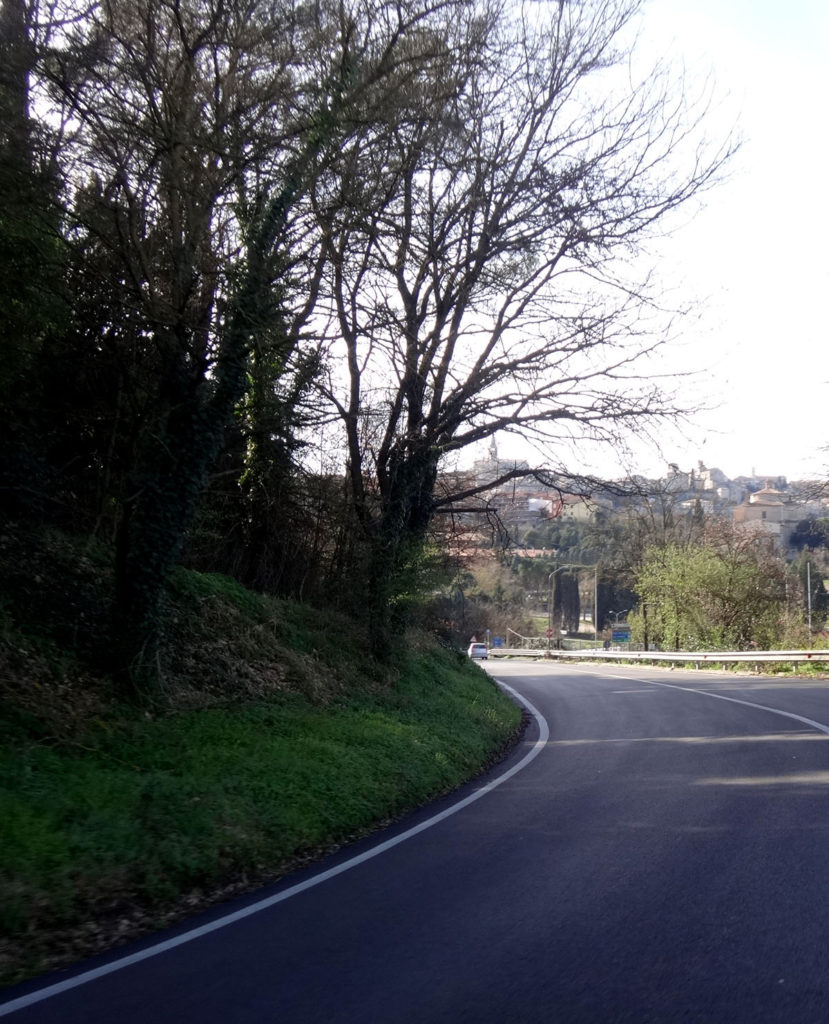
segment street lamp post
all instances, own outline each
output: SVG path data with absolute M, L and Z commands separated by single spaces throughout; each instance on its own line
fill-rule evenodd
M 597 647 L 599 642 L 598 602 L 599 563 L 597 562 L 594 568 L 593 606 L 594 641 Z

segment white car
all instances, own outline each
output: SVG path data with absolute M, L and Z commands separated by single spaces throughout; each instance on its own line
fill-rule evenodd
M 488 658 L 488 650 L 485 643 L 470 643 L 468 650 L 468 654 L 469 658 L 487 660 Z

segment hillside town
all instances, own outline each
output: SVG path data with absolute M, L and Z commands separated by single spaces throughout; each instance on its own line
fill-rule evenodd
M 657 478 L 637 477 L 613 482 L 588 494 L 576 493 L 563 482 L 557 487 L 544 486 L 531 477 L 511 481 L 490 493 L 489 504 L 505 524 L 515 528 L 529 527 L 540 520 L 562 518 L 589 520 L 598 515 L 625 514 L 650 501 L 658 500 L 676 516 L 699 514 L 729 516 L 735 524 L 761 530 L 773 537 L 781 550 L 799 547 L 798 538 L 806 523 L 829 516 L 829 486 L 824 479 L 789 481 L 782 475 L 770 476 L 753 473 L 730 479 L 719 469 L 699 461 L 694 469 L 684 470 L 675 464 L 669 464 L 664 475 Z M 474 462 L 472 472 L 477 485 L 498 479 L 513 470 L 528 470 L 528 464 L 500 458 L 493 439 L 485 457 Z

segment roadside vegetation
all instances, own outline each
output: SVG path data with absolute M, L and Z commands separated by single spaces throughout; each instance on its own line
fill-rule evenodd
M 409 633 L 390 662 L 381 666 L 371 658 L 366 631 L 351 619 L 253 593 L 226 576 L 177 569 L 167 589 L 167 625 L 160 651 L 164 695 L 151 707 L 124 703 L 104 665 L 109 575 L 107 552 L 52 531 L 44 541 L 6 530 L 0 539 L 4 599 L 0 609 L 0 977 L 4 984 L 107 947 L 279 876 L 457 786 L 489 765 L 518 735 L 521 713 L 463 653 L 441 647 L 424 634 Z
M 474 0 L 284 0 L 110 0 L 106 3 L 0 0 L 0 821 L 0 922 L 6 979 L 114 941 L 218 895 L 254 884 L 459 784 L 514 739 L 521 715 L 461 653 L 473 632 L 580 627 L 585 572 L 595 567 L 600 624 L 632 607 L 644 543 L 629 558 L 613 528 L 580 537 L 566 556 L 563 532 L 548 563 L 493 562 L 482 523 L 497 531 L 491 493 L 526 477 L 553 491 L 592 492 L 572 453 L 624 447 L 631 434 L 651 438 L 687 410 L 681 385 L 652 379 L 652 356 L 674 336 L 683 308 L 668 309 L 658 283 L 659 240 L 686 221 L 727 170 L 739 140 L 713 137 L 707 116 L 717 98 L 637 50 L 644 0 L 591 0 L 517 8 Z M 523 435 L 539 455 L 535 465 L 500 465 L 485 479 L 462 469 L 461 456 L 503 432 Z M 469 532 L 476 565 L 453 552 L 451 531 Z
M 657 240 L 683 223 L 725 172 L 739 142 L 713 136 L 707 117 L 715 98 L 637 50 L 643 0 L 582 0 L 516 10 L 475 0 L 328 0 L 314 5 L 260 0 L 118 0 L 90 4 L 0 0 L 0 436 L 0 512 L 100 538 L 115 548 L 109 649 L 124 700 L 153 700 L 164 681 L 159 674 L 166 585 L 177 565 L 223 573 L 258 591 L 360 614 L 378 660 L 388 660 L 406 623 L 436 519 L 487 510 L 491 488 L 526 475 L 548 486 L 587 486 L 569 454 L 588 446 L 621 446 L 629 432 L 650 436 L 686 408 L 681 389 L 651 379 L 651 355 L 676 334 L 657 282 Z M 539 454 L 536 465 L 504 468 L 493 481 L 455 470 L 460 453 L 504 431 L 525 434 Z
M 610 640 L 614 626 L 625 624 L 633 642 L 663 651 L 793 649 L 827 646 L 826 620 L 829 615 L 829 553 L 825 533 L 806 522 L 794 539 L 801 546 L 784 549 L 764 530 L 735 525 L 727 511 L 718 514 L 678 508 L 667 496 L 632 495 L 613 512 L 596 510 L 583 520 L 562 517 L 515 525 L 501 553 L 473 557 L 432 602 L 432 615 L 439 611 L 460 639 L 469 634 L 544 636 L 550 626 L 554 636 L 594 640 L 593 616 L 597 614 L 600 640 Z

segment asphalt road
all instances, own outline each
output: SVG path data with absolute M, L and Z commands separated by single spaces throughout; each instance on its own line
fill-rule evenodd
M 186 1021 L 231 1024 L 353 1024 L 644 1022 L 826 1022 L 829 1014 L 829 681 L 797 682 L 650 669 L 508 663 L 488 666 L 541 713 L 511 758 L 484 779 L 386 832 L 268 890 L 125 950 L 135 961 L 110 972 L 108 957 L 4 994 L 13 1024 L 163 1024 Z M 356 858 L 475 795 L 479 797 L 408 838 L 340 871 Z M 265 899 L 279 902 L 219 927 L 221 917 Z M 85 971 L 89 980 L 41 999 L 42 985 L 71 983 Z M 188 939 L 185 933 L 198 925 L 205 933 Z

